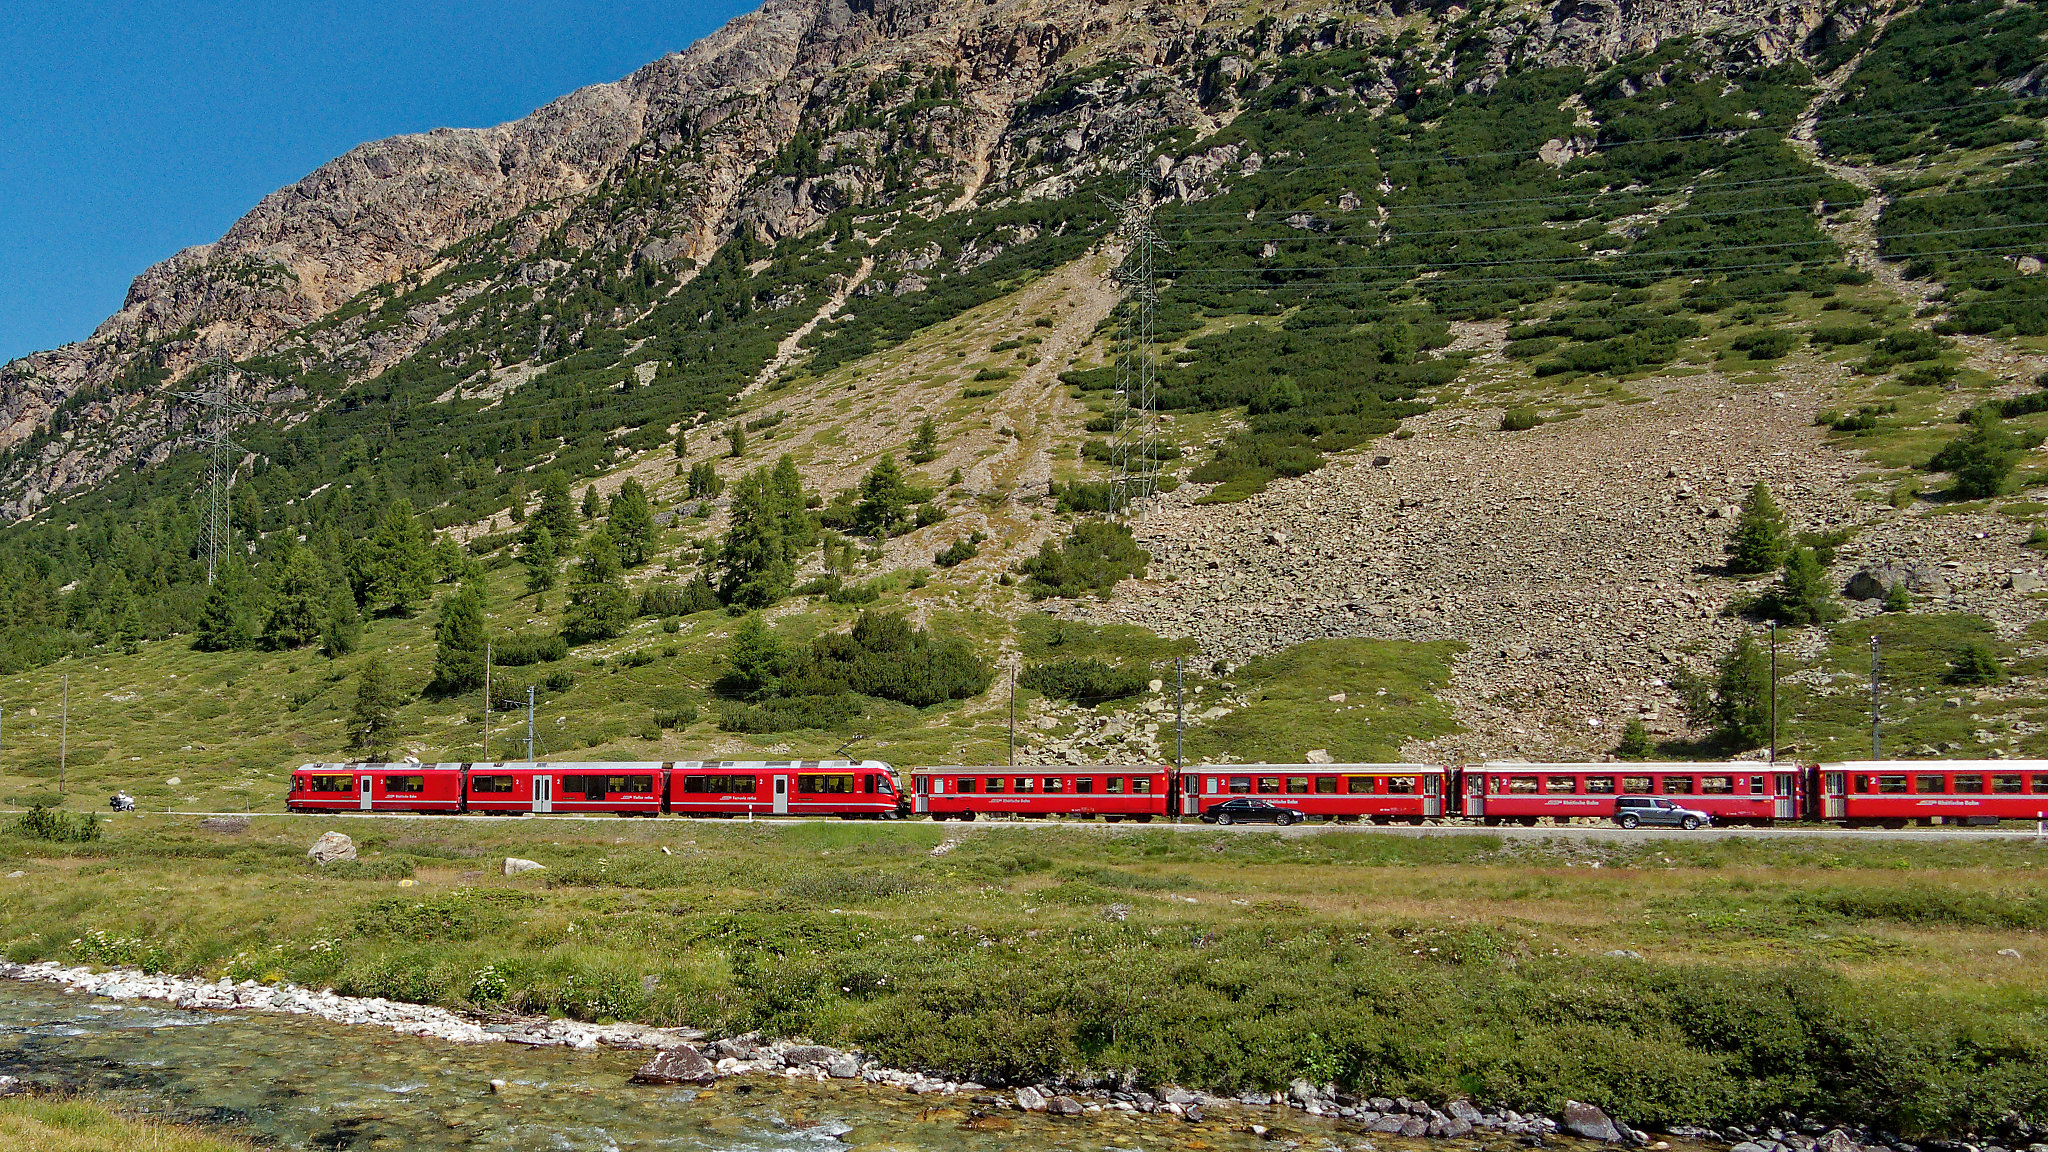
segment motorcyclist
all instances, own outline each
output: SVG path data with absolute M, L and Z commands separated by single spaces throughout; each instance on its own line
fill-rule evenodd
M 109 807 L 116 812 L 131 812 L 135 810 L 135 802 L 132 796 L 123 791 L 118 791 L 109 797 Z

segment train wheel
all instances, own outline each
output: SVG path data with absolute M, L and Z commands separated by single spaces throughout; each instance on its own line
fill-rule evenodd
M 1389 818 L 1381 815 L 1375 815 L 1370 817 L 1371 823 L 1377 826 L 1386 826 L 1389 822 Z
M 1419 816 L 1408 817 L 1407 824 L 1410 826 L 1422 826 L 1424 822 L 1424 818 Z
M 1502 821 L 1500 817 L 1494 817 L 1491 816 L 1482 818 L 1482 824 L 1487 827 L 1496 827 L 1500 825 Z
M 1153 816 L 1149 815 L 1140 815 L 1135 817 L 1135 822 L 1142 824 L 1148 824 L 1152 822 Z
M 973 811 L 969 810 L 960 813 L 958 818 L 963 821 L 971 822 L 976 819 L 976 815 Z

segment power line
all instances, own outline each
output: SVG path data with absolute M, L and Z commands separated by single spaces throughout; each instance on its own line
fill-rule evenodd
M 1116 505 L 1126 511 L 1158 490 L 1158 467 L 1156 455 L 1158 381 L 1154 356 L 1157 305 L 1156 256 L 1164 247 L 1153 225 L 1153 203 L 1149 179 L 1150 125 L 1141 120 L 1126 157 L 1129 185 L 1122 201 L 1115 205 L 1119 218 L 1118 233 L 1126 255 L 1112 275 L 1127 294 L 1116 344 L 1115 383 L 1116 406 L 1112 418 L 1111 464 L 1115 471 Z
M 207 379 L 208 387 L 201 391 L 171 393 L 176 397 L 199 405 L 209 411 L 209 429 L 200 439 L 209 449 L 207 510 L 202 526 L 201 549 L 206 558 L 208 585 L 214 584 L 217 566 L 227 550 L 230 531 L 228 516 L 228 491 L 232 481 L 233 470 L 230 452 L 247 451 L 228 437 L 228 417 L 235 416 L 260 418 L 262 413 L 236 399 L 226 387 L 226 373 L 238 370 L 231 361 L 218 357 L 205 361 L 200 367 L 214 369 Z

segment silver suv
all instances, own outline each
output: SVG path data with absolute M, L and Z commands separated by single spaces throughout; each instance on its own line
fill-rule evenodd
M 1663 826 L 1675 826 L 1690 831 L 1712 823 L 1711 815 L 1702 811 L 1680 807 L 1668 799 L 1646 796 L 1623 796 L 1616 799 L 1615 822 L 1624 828 L 1632 829 L 1642 825 Z

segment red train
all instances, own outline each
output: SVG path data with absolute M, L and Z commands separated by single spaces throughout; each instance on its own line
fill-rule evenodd
M 1656 795 L 1707 813 L 1721 825 L 1820 820 L 1869 827 L 2048 819 L 2048 761 L 1900 761 L 1797 765 L 1760 762 L 1434 765 L 1414 764 L 1202 764 L 1180 769 L 1158 764 L 941 766 L 912 768 L 908 794 L 893 768 L 880 761 L 553 762 L 308 764 L 293 772 L 288 807 L 299 812 L 347 810 L 465 813 L 612 813 L 620 815 L 804 815 L 886 819 L 916 813 L 938 820 L 1010 815 L 1146 822 L 1163 817 L 1193 817 L 1238 795 L 1328 820 L 1418 824 L 1432 818 L 1476 820 L 1488 825 L 1613 818 L 1618 796 Z
M 845 818 L 895 818 L 908 809 L 893 769 L 880 761 L 818 761 L 553 762 L 308 764 L 293 772 L 287 809 L 300 812 L 347 810 L 508 814 L 521 813 L 611 813 L 623 816 L 653 816 L 665 813 L 715 816 L 758 815 L 815 815 Z

